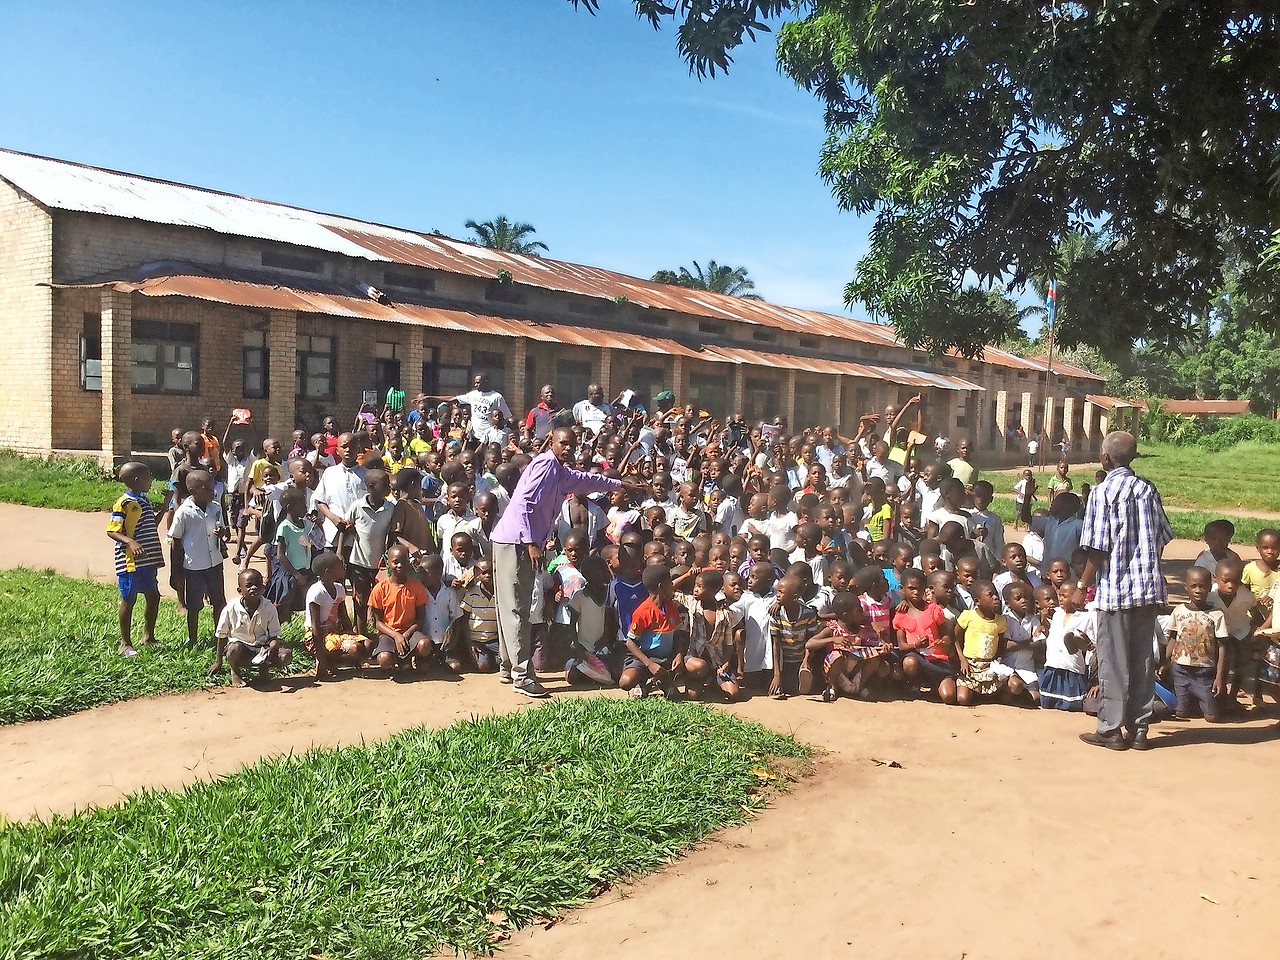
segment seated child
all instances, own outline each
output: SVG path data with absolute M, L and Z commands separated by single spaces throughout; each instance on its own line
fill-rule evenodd
M 616 617 L 609 605 L 609 570 L 603 558 L 591 554 L 580 561 L 582 586 L 562 601 L 560 606 L 569 612 L 569 652 L 565 667 L 566 681 L 571 684 L 583 679 L 611 687 L 615 681 L 607 660 L 616 626 L 612 621 Z
M 841 696 L 855 698 L 865 694 L 874 681 L 888 678 L 892 672 L 888 656 L 892 649 L 869 625 L 859 599 L 854 594 L 846 592 L 833 599 L 825 625 L 806 643 L 805 660 L 800 672 L 801 693 L 808 693 L 812 688 L 811 657 L 823 654 L 824 702 L 833 702 Z
M 396 545 L 387 551 L 387 577 L 375 585 L 369 596 L 369 613 L 377 638 L 373 656 L 378 666 L 388 669 L 411 661 L 415 669 L 420 669 L 433 654 L 431 643 L 423 629 L 425 614 L 430 601 L 425 583 L 429 570 L 438 593 L 448 598 L 445 604 L 456 603 L 453 592 L 441 583 L 442 561 L 438 556 L 429 556 L 423 566 L 424 583 L 409 577 L 409 560 L 407 548 Z
M 1041 623 L 1034 609 L 1033 590 L 1025 583 L 1016 580 L 1005 587 L 1002 596 L 1006 619 L 1007 634 L 1005 647 L 1000 659 L 993 664 L 993 671 L 1006 682 L 1009 695 L 1015 699 L 1025 694 L 1034 705 L 1039 703 L 1038 676 L 1035 660 L 1037 646 L 1043 649 L 1043 642 L 1035 640 Z
M 1088 652 L 1093 649 L 1096 641 L 1096 614 L 1091 610 L 1081 610 L 1075 603 L 1075 585 L 1073 581 L 1060 587 L 1057 594 L 1058 606 L 1050 611 L 1047 598 L 1038 589 L 1036 594 L 1041 615 L 1050 614 L 1045 643 L 1045 663 L 1039 675 L 1040 707 L 1082 713 L 1088 688 Z
M 306 594 L 306 626 L 303 637 L 304 647 L 316 659 L 316 675 L 318 680 L 334 677 L 332 663 L 337 662 L 358 666 L 372 652 L 372 644 L 364 637 L 354 633 L 346 606 L 346 592 L 342 583 L 346 575 L 345 565 L 340 556 L 334 553 L 320 553 L 313 559 L 311 570 L 316 579 Z
M 813 609 L 801 600 L 804 583 L 800 577 L 788 574 L 779 581 L 776 588 L 776 599 L 770 611 L 770 640 L 773 656 L 773 679 L 768 693 L 775 699 L 785 699 L 789 696 L 800 694 L 800 671 L 805 659 L 807 641 L 818 631 L 818 621 Z
M 219 619 L 215 635 L 220 645 L 224 646 L 231 675 L 231 685 L 236 688 L 244 685 L 243 673 L 247 667 L 256 667 L 259 679 L 272 667 L 286 668 L 291 661 L 292 651 L 279 643 L 280 624 L 274 605 L 262 601 L 263 582 L 261 574 L 257 570 L 241 571 L 238 576 L 238 596 L 225 606 Z
M 677 685 L 685 679 L 684 656 L 688 635 L 684 627 L 683 611 L 675 599 L 675 592 L 669 570 L 662 563 L 645 567 L 643 581 L 649 595 L 635 610 L 626 637 L 627 652 L 618 686 L 634 697 L 644 697 L 655 691 L 669 697 L 674 696 Z
M 902 671 L 909 684 L 918 689 L 924 687 L 937 694 L 944 703 L 953 704 L 956 700 L 955 670 L 952 660 L 952 647 L 946 609 L 954 595 L 953 576 L 945 571 L 936 572 L 927 580 L 929 596 L 926 596 L 924 573 L 913 570 L 905 571 L 902 588 L 904 609 L 898 609 L 893 618 Z
M 1168 639 L 1167 655 L 1172 664 L 1177 715 L 1181 719 L 1191 719 L 1196 709 L 1211 723 L 1219 721 L 1218 697 L 1226 691 L 1227 658 L 1222 644 L 1228 637 L 1225 619 L 1221 610 L 1212 608 L 1208 601 L 1212 581 L 1209 572 L 1200 566 L 1192 566 L 1183 580 L 1188 600 L 1174 608 L 1170 615 L 1167 631 Z
M 689 651 L 685 661 L 689 693 L 695 699 L 713 683 L 730 703 L 740 698 L 743 663 L 741 638 L 743 613 L 730 607 L 722 594 L 726 577 L 718 571 L 704 570 L 696 576 L 687 606 L 689 622 Z
M 994 577 L 993 585 L 999 593 L 1003 593 L 1005 587 L 1014 582 L 1021 582 L 1033 590 L 1042 583 L 1042 579 L 1036 571 L 1028 566 L 1028 557 L 1022 545 L 1013 542 L 1006 544 L 1002 556 L 1002 560 L 1005 570 Z
M 497 633 L 497 619 L 491 560 L 483 559 L 476 563 L 473 576 L 460 603 L 460 608 L 465 616 L 460 625 L 460 631 L 464 636 L 463 651 L 469 651 L 477 672 L 492 673 L 497 671 L 500 655 Z
M 1007 619 L 1000 613 L 1002 601 L 993 583 L 984 581 L 976 584 L 973 591 L 976 608 L 964 611 L 957 617 L 953 633 L 959 668 L 957 679 L 957 705 L 968 706 L 977 702 L 978 698 L 992 696 L 1006 691 L 1009 685 L 993 670 L 993 665 L 1001 654 L 1007 633 Z

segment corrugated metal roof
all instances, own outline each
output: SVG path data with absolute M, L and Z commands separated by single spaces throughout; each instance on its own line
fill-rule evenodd
M 807 335 L 833 337 L 879 346 L 902 348 L 892 328 L 852 318 L 661 284 L 595 267 L 494 250 L 446 238 L 214 190 L 0 149 L 0 175 L 47 207 L 211 230 L 223 234 L 282 242 L 352 257 L 414 266 L 491 279 L 501 271 L 510 272 L 513 282 L 611 301 L 623 296 L 642 308 L 670 310 L 688 315 L 767 326 Z M 1022 369 L 1042 369 L 996 348 L 987 348 L 985 361 Z
M 1037 354 L 1022 358 L 1035 365 L 1037 369 L 1044 371 L 1051 370 L 1056 375 L 1103 382 L 1106 378 L 1076 365 L 1064 362 L 1058 358 L 1054 358 L 1051 365 L 1047 355 Z
M 1102 395 L 1087 395 L 1085 399 L 1104 410 L 1111 410 L 1119 408 L 1134 408 L 1145 411 L 1148 409 L 1146 404 L 1140 401 L 1133 401 Z
M 145 265 L 129 275 L 83 284 L 54 284 L 60 288 L 107 287 L 151 297 L 177 296 L 256 309 L 280 310 L 413 324 L 460 332 L 509 337 L 527 337 L 541 342 L 638 351 L 717 363 L 746 364 L 785 370 L 789 368 L 819 374 L 842 375 L 886 381 L 914 388 L 929 387 L 960 391 L 980 391 L 985 388 L 957 377 L 910 368 L 804 356 L 716 344 L 691 346 L 671 338 L 612 330 L 492 316 L 464 310 L 397 302 L 383 302 L 332 285 L 312 284 L 306 287 L 252 281 L 250 272 L 229 270 L 229 276 L 210 275 L 208 268 L 169 261 Z
M 1250 408 L 1249 400 L 1211 400 L 1193 399 L 1185 400 L 1163 399 L 1158 402 L 1161 412 L 1185 416 L 1208 415 L 1221 415 L 1230 416 L 1248 413 Z

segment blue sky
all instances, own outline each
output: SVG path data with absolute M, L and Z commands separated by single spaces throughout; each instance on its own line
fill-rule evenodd
M 729 76 L 695 80 L 676 52 L 674 30 L 655 33 L 625 0 L 606 0 L 595 18 L 561 0 L 425 0 L 419 3 L 84 3 L 7 0 L 0 12 L 0 145 L 403 226 L 464 236 L 463 221 L 503 215 L 533 223 L 554 257 L 647 276 L 657 269 L 711 259 L 748 269 L 766 299 L 842 313 L 842 289 L 866 247 L 867 221 L 840 212 L 815 170 L 824 133 L 819 103 L 776 71 L 772 34 L 741 48 Z

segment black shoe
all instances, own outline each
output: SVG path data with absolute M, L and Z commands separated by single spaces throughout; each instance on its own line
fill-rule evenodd
M 1111 734 L 1105 735 L 1094 732 L 1080 734 L 1079 739 L 1084 743 L 1117 751 L 1123 751 L 1128 749 L 1129 743 L 1118 730 Z
M 1144 751 L 1151 749 L 1151 744 L 1148 739 L 1147 731 L 1138 731 L 1129 741 L 1129 747 L 1134 750 Z
M 524 682 L 513 686 L 514 691 L 527 697 L 534 699 L 542 699 L 550 697 L 550 692 L 545 689 L 537 679 L 529 679 Z

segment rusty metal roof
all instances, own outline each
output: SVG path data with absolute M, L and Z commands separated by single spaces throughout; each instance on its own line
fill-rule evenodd
M 873 364 L 714 344 L 688 344 L 672 338 L 607 329 L 493 316 L 460 309 L 374 300 L 354 289 L 319 281 L 308 281 L 306 286 L 264 282 L 250 271 L 166 261 L 148 264 L 118 276 L 80 284 L 53 284 L 60 289 L 107 287 L 151 297 L 177 296 L 262 310 L 280 310 L 412 324 L 460 332 L 509 337 L 525 337 L 542 342 L 626 350 L 683 357 L 715 363 L 740 364 L 887 381 L 914 388 L 934 388 L 958 391 L 980 391 L 985 388 L 959 377 L 887 364 Z M 212 269 L 228 275 L 211 275 Z
M 1233 416 L 1248 413 L 1251 407 L 1248 400 L 1214 400 L 1192 399 L 1182 400 L 1162 399 L 1158 401 L 1161 412 L 1184 416 L 1213 415 Z
M 1119 408 L 1134 408 L 1145 411 L 1148 409 L 1147 404 L 1141 401 L 1134 401 L 1103 395 L 1087 395 L 1085 399 L 1101 409 L 1108 411 Z

